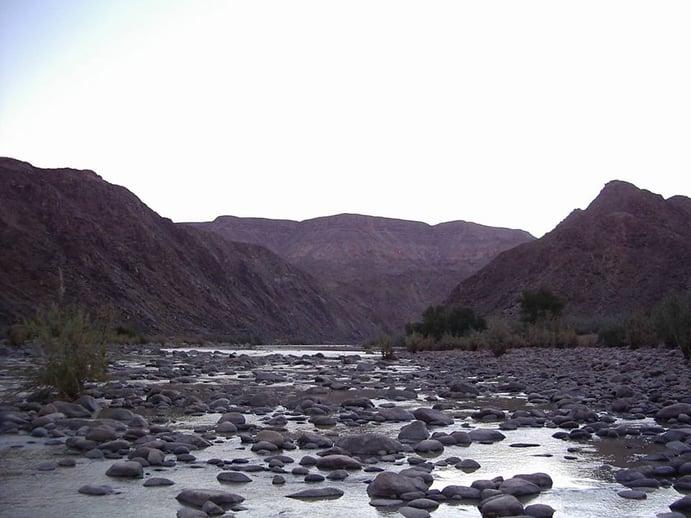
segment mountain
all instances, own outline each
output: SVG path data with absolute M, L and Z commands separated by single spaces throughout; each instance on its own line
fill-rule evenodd
M 515 315 L 518 309 L 518 298 L 523 290 L 546 286 L 566 302 L 565 313 L 578 316 L 615 315 L 649 308 L 670 292 L 691 289 L 691 198 L 678 196 L 667 199 L 623 181 L 613 181 L 608 183 L 585 210 L 575 210 L 551 232 L 539 239 L 499 254 L 493 261 L 457 286 L 445 301 L 450 305 L 469 306 L 486 315 Z
M 121 322 L 141 331 L 170 334 L 209 334 L 258 335 L 267 340 L 294 339 L 316 340 L 357 339 L 363 331 L 368 331 L 365 318 L 327 293 L 315 279 L 261 246 L 229 241 L 213 233 L 177 224 L 156 214 L 127 189 L 107 183 L 94 172 L 69 169 L 40 169 L 10 158 L 0 158 L 0 324 L 7 325 L 19 318 L 33 315 L 38 304 L 57 299 L 60 271 L 63 275 L 67 302 L 76 301 L 90 308 L 112 303 Z
M 388 332 L 400 332 L 405 322 L 417 319 L 428 305 L 442 302 L 453 286 L 485 265 L 500 252 L 535 239 L 525 231 L 490 227 L 462 221 L 449 222 L 433 226 L 419 222 L 351 214 L 341 214 L 298 222 L 294 221 L 222 216 L 205 223 L 189 223 L 191 227 L 213 232 L 229 240 L 258 244 L 273 251 L 297 267 L 319 279 L 337 299 L 366 313 L 376 327 Z

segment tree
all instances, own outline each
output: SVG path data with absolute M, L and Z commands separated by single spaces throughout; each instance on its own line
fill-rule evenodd
M 483 331 L 487 328 L 486 321 L 482 318 L 476 315 L 474 311 L 470 308 L 456 308 L 449 310 L 445 305 L 437 305 L 435 306 L 429 306 L 423 313 L 421 322 L 406 324 L 406 334 L 411 335 L 415 333 L 427 337 L 432 337 L 438 342 L 444 335 L 459 336 L 463 336 L 473 330 Z
M 519 298 L 521 317 L 522 321 L 530 324 L 534 324 L 540 321 L 559 318 L 562 313 L 564 304 L 549 288 L 543 287 L 536 290 L 524 290 Z

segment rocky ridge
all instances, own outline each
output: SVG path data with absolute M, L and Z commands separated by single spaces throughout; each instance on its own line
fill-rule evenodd
M 491 227 L 463 221 L 448 222 L 436 225 L 396 219 L 349 214 L 341 214 L 302 221 L 276 220 L 222 216 L 208 223 L 189 223 L 192 227 L 204 229 L 231 240 L 258 244 L 268 248 L 299 268 L 319 279 L 333 296 L 360 308 L 369 315 L 375 325 L 388 332 L 399 333 L 406 322 L 417 319 L 426 307 L 444 300 L 452 287 L 487 263 L 500 252 L 535 239 L 525 231 Z
M 67 302 L 77 302 L 90 308 L 111 304 L 124 325 L 149 333 L 257 335 L 263 339 L 352 340 L 369 327 L 363 317 L 325 292 L 315 279 L 263 247 L 230 241 L 194 228 L 184 227 L 158 215 L 125 188 L 107 183 L 93 172 L 68 169 L 50 170 L 37 168 L 20 161 L 4 158 L 0 162 L 0 293 L 0 323 L 8 324 L 24 316 L 32 317 L 37 305 L 56 301 L 62 274 Z
M 667 199 L 623 181 L 612 181 L 607 184 L 595 200 L 584 210 L 575 210 L 551 232 L 537 240 L 501 253 L 485 267 L 459 284 L 445 301 L 450 305 L 469 306 L 486 315 L 512 316 L 517 313 L 519 296 L 523 290 L 548 287 L 566 302 L 565 313 L 584 317 L 624 314 L 650 308 L 670 292 L 691 290 L 691 199 L 679 195 Z

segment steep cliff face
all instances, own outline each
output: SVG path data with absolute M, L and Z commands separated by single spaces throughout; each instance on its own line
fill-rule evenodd
M 419 222 L 349 214 L 342 214 L 299 222 L 223 216 L 209 223 L 191 223 L 190 226 L 214 232 L 228 239 L 258 244 L 267 247 L 294 265 L 318 278 L 337 298 L 365 312 L 373 324 L 384 331 L 399 332 L 406 321 L 417 319 L 428 305 L 440 303 L 458 282 L 475 272 L 502 251 L 535 239 L 525 231 L 489 227 L 462 221 L 450 222 L 432 226 Z
M 67 299 L 92 307 L 112 303 L 123 322 L 145 331 L 168 333 L 211 333 L 256 334 L 266 339 L 356 339 L 362 331 L 363 319 L 323 290 L 316 280 L 263 247 L 244 243 L 235 243 L 199 229 L 178 225 L 156 214 L 125 188 L 108 184 L 93 172 L 68 169 L 45 170 L 4 157 L 0 163 L 0 317 L 6 324 L 19 317 L 33 314 L 37 305 L 55 300 L 58 292 L 58 272 L 63 271 Z
M 691 289 L 691 200 L 680 195 L 667 199 L 623 181 L 612 181 L 607 184 L 595 200 L 584 210 L 576 210 L 551 232 L 531 243 L 527 243 L 503 253 L 481 270 L 458 285 L 447 299 L 446 304 L 471 306 L 484 314 L 511 315 L 516 313 L 521 290 L 548 286 L 566 302 L 565 311 L 570 314 L 586 316 L 623 313 L 649 308 L 671 291 Z

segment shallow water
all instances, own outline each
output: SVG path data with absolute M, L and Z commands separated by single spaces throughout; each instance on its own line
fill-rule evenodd
M 105 472 L 112 461 L 93 461 L 76 456 L 77 468 L 59 467 L 53 471 L 40 471 L 36 468 L 44 461 L 63 458 L 64 446 L 47 446 L 23 436 L 2 436 L 0 440 L 0 455 L 3 469 L 0 475 L 0 516 L 15 517 L 91 516 L 96 517 L 139 516 L 158 517 L 171 516 L 178 505 L 174 498 L 183 488 L 215 488 L 237 493 L 247 498 L 243 504 L 248 510 L 240 515 L 256 517 L 299 517 L 308 513 L 313 516 L 335 516 L 357 510 L 357 516 L 397 516 L 393 510 L 378 510 L 369 506 L 365 482 L 377 474 L 354 471 L 346 481 L 305 484 L 300 476 L 285 474 L 286 484 L 278 487 L 271 484 L 272 472 L 250 473 L 253 482 L 240 485 L 221 484 L 215 478 L 221 469 L 205 463 L 210 458 L 232 459 L 241 457 L 262 465 L 263 458 L 251 452 L 236 436 L 195 453 L 198 459 L 194 464 L 179 463 L 173 468 L 145 469 L 145 477 L 162 476 L 176 481 L 173 487 L 143 488 L 143 480 L 131 481 L 106 477 Z M 430 458 L 432 462 L 452 456 L 475 459 L 482 467 L 473 473 L 465 473 L 451 466 L 437 468 L 432 472 L 435 479 L 432 487 L 439 489 L 451 484 L 468 485 L 475 480 L 501 476 L 507 478 L 520 473 L 544 472 L 550 474 L 555 486 L 526 503 L 547 503 L 556 509 L 555 516 L 582 517 L 650 517 L 665 510 L 679 495 L 675 490 L 663 488 L 650 492 L 644 501 L 628 501 L 616 495 L 623 487 L 611 481 L 602 465 L 614 465 L 633 460 L 635 453 L 618 441 L 600 440 L 585 444 L 579 453 L 566 452 L 575 444 L 552 438 L 553 429 L 537 428 L 505 432 L 507 440 L 491 445 L 473 443 L 469 447 L 448 446 L 441 456 Z M 309 487 L 328 486 L 340 487 L 346 492 L 342 498 L 327 501 L 301 502 L 286 498 L 287 494 Z M 475 505 L 442 504 L 432 515 L 438 517 L 481 516 Z M 84 484 L 104 484 L 113 486 L 120 494 L 96 497 L 78 494 L 77 489 Z M 176 423 L 176 427 L 187 429 L 214 423 L 219 414 L 209 414 L 204 416 L 184 418 Z M 406 461 L 379 464 L 384 468 L 396 471 L 409 466 Z M 398 429 L 398 425 L 386 423 L 371 428 L 389 434 Z M 312 450 L 284 452 L 298 461 L 304 454 L 315 454 Z M 538 443 L 536 448 L 514 448 L 509 445 L 517 442 Z M 575 455 L 576 460 L 565 460 L 564 455 Z M 455 425 L 442 430 L 465 429 Z M 287 464 L 287 472 L 295 465 Z
M 370 506 L 365 483 L 377 475 L 355 470 L 345 481 L 305 484 L 302 477 L 284 473 L 286 485 L 274 486 L 271 482 L 275 472 L 248 473 L 252 483 L 237 485 L 221 484 L 215 479 L 220 469 L 205 462 L 213 458 L 230 459 L 245 458 L 254 464 L 264 464 L 263 458 L 255 454 L 237 437 L 221 438 L 208 449 L 191 452 L 198 458 L 194 463 L 179 463 L 173 468 L 145 469 L 145 480 L 125 480 L 106 477 L 106 470 L 114 461 L 93 461 L 76 455 L 77 467 L 59 467 L 51 471 L 40 471 L 38 466 L 45 461 L 57 461 L 68 455 L 63 445 L 47 446 L 44 440 L 31 438 L 26 435 L 0 435 L 0 517 L 52 517 L 57 516 L 120 517 L 145 516 L 154 518 L 173 516 L 180 506 L 174 498 L 185 488 L 219 489 L 239 494 L 246 498 L 239 516 L 266 518 L 272 517 L 337 516 L 387 517 L 402 516 L 394 509 L 376 509 Z M 545 503 L 555 508 L 555 517 L 651 517 L 668 510 L 668 505 L 682 496 L 670 487 L 649 492 L 646 501 L 628 501 L 616 495 L 625 487 L 613 482 L 612 472 L 635 462 L 637 455 L 656 450 L 657 446 L 645 442 L 645 438 L 626 440 L 595 439 L 584 443 L 567 442 L 551 437 L 555 430 L 546 428 L 524 428 L 504 432 L 506 440 L 490 445 L 474 443 L 466 447 L 449 445 L 441 455 L 429 459 L 432 463 L 452 456 L 475 459 L 482 466 L 470 474 L 451 466 L 437 467 L 433 472 L 433 488 L 440 489 L 448 485 L 470 485 L 472 481 L 500 476 L 507 478 L 520 473 L 546 472 L 554 479 L 553 488 L 524 503 Z M 403 423 L 370 423 L 357 429 L 344 426 L 316 429 L 311 425 L 288 422 L 287 431 L 308 430 L 331 436 L 375 431 L 395 437 Z M 500 395 L 467 400 L 468 410 L 490 405 L 506 409 L 530 407 L 523 395 Z M 346 494 L 338 499 L 307 502 L 290 499 L 285 495 L 307 488 L 326 486 L 342 488 Z M 214 426 L 221 414 L 209 413 L 197 416 L 175 416 L 171 428 L 185 430 Z M 431 514 L 435 517 L 480 517 L 476 505 L 445 503 Z M 306 383 L 315 373 L 310 365 L 285 365 L 273 370 L 289 376 L 288 385 Z M 481 427 L 493 428 L 495 424 L 478 424 L 465 417 L 465 410 L 450 412 L 459 416 L 451 426 L 432 429 L 446 432 Z M 111 485 L 117 494 L 99 497 L 80 495 L 77 488 L 86 484 Z M 322 352 L 336 359 L 343 354 L 343 350 L 284 349 L 279 353 L 300 356 Z M 153 476 L 170 478 L 176 482 L 174 486 L 145 488 L 142 482 Z M 314 450 L 284 451 L 297 462 L 285 465 L 288 473 L 304 455 L 316 455 Z M 395 403 L 409 409 L 431 405 L 420 392 L 418 399 Z M 417 369 L 413 364 L 398 363 L 384 369 L 392 375 Z M 249 373 L 203 377 L 202 382 L 221 382 L 226 378 L 235 380 Z M 379 467 L 395 471 L 408 467 L 405 459 L 394 463 L 380 463 Z M 236 351 L 242 354 L 254 352 L 258 355 L 275 354 L 277 350 L 262 349 Z M 260 425 L 267 416 L 248 414 L 246 420 Z M 515 443 L 535 443 L 539 447 L 523 448 L 510 447 Z M 372 401 L 378 406 L 392 401 L 372 396 Z M 626 421 L 631 425 L 652 423 L 648 421 Z M 347 397 L 348 391 L 337 393 Z M 278 407 L 276 414 L 286 410 Z

